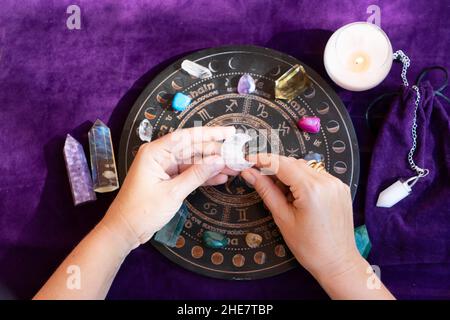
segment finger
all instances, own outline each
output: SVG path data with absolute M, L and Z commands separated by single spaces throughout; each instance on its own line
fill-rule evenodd
M 220 156 L 215 155 L 204 158 L 201 164 L 194 164 L 185 171 L 180 174 L 169 181 L 169 190 L 177 200 L 181 200 L 186 198 L 189 194 L 207 181 L 211 178 L 219 174 L 220 172 L 225 166 L 223 159 Z
M 225 174 L 219 173 L 219 174 L 207 180 L 203 185 L 206 186 L 211 186 L 220 185 L 226 183 L 228 180 L 228 176 Z
M 251 168 L 245 170 L 241 172 L 241 176 L 250 184 L 254 186 L 255 189 L 258 193 L 264 202 L 264 203 L 271 212 L 275 219 L 277 223 L 280 222 L 286 223 L 290 221 L 293 217 L 288 203 L 286 197 L 283 193 L 269 177 L 261 174 L 258 170 Z
M 215 141 L 221 141 L 225 139 L 234 134 L 236 130 L 235 127 L 231 126 L 226 127 L 222 126 L 218 127 L 196 127 L 185 129 L 181 129 L 168 134 L 157 140 L 161 146 L 168 150 L 172 152 L 175 151 L 180 150 L 189 146 L 196 143 Z
M 302 186 L 308 179 L 310 176 L 309 170 L 311 170 L 303 159 L 296 159 L 291 157 L 287 157 L 273 154 L 264 154 L 260 153 L 262 154 L 253 155 L 252 162 L 254 162 L 256 166 L 266 173 L 270 173 L 275 174 L 280 181 L 286 185 L 290 187 L 296 185 Z

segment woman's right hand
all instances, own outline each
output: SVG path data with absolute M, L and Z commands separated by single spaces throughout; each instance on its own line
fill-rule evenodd
M 359 272 L 362 290 L 367 284 L 369 266 L 359 253 L 355 244 L 351 193 L 349 187 L 340 180 L 325 171 L 318 172 L 307 165 L 306 160 L 269 154 L 259 154 L 256 158 L 256 167 L 263 168 L 269 168 L 275 175 L 262 175 L 260 171 L 253 168 L 247 169 L 241 173 L 242 177 L 255 188 L 270 211 L 287 245 L 296 258 L 321 284 L 331 297 L 340 298 L 349 298 L 353 296 L 334 291 L 333 282 L 337 283 L 353 272 Z

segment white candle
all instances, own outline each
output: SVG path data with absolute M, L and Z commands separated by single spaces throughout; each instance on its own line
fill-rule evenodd
M 376 86 L 385 79 L 391 68 L 393 59 L 393 53 L 391 44 L 387 36 L 382 29 L 373 24 L 365 22 L 356 22 L 344 26 L 338 29 L 331 37 L 327 43 L 324 54 L 324 62 L 327 73 L 334 82 L 341 87 L 353 91 L 361 91 L 370 89 Z

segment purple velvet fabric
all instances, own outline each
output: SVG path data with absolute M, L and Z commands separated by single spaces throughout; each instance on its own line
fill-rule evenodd
M 18 298 L 30 298 L 39 288 L 68 253 L 104 214 L 115 194 L 99 194 L 97 202 L 73 208 L 62 152 L 64 137 L 68 132 L 87 147 L 87 130 L 98 117 L 111 127 L 116 151 L 122 127 L 131 106 L 146 84 L 172 60 L 194 50 L 226 44 L 251 44 L 269 47 L 293 55 L 312 67 L 327 79 L 322 62 L 323 49 L 332 31 L 344 24 L 367 19 L 369 5 L 375 4 L 381 7 L 381 25 L 391 39 L 394 49 L 404 49 L 413 60 L 410 80 L 425 66 L 439 64 L 448 67 L 450 20 L 449 9 L 446 1 L 301 1 L 287 0 L 261 1 L 177 1 L 173 0 L 127 1 L 98 0 L 94 1 L 2 1 L 0 16 L 0 279 Z M 412 221 L 419 215 L 402 211 L 390 216 L 398 221 L 386 231 L 376 224 L 379 218 L 369 211 L 367 222 L 375 245 L 372 253 L 375 262 L 381 266 L 383 282 L 400 298 L 449 298 L 450 271 L 448 255 L 449 246 L 443 247 L 438 236 L 449 238 L 448 217 L 445 221 L 444 209 L 430 205 L 421 207 L 420 221 Z M 206 278 L 176 266 L 150 247 L 141 247 L 132 252 L 123 265 L 110 290 L 109 298 L 209 298 L 326 298 L 325 294 L 307 272 L 300 268 L 272 278 L 249 282 L 232 282 Z M 360 143 L 361 161 L 361 180 L 354 206 L 356 226 L 364 222 L 364 200 L 373 140 L 363 118 L 367 104 L 380 93 L 397 89 L 400 84 L 398 65 L 380 86 L 367 92 L 355 93 L 336 88 L 352 117 Z M 66 26 L 67 8 L 72 3 L 81 7 L 81 30 L 68 30 Z M 411 238 L 419 249 L 409 248 L 395 261 L 396 248 L 390 248 L 387 254 L 385 245 L 396 243 L 408 244 Z M 412 222 L 419 226 L 396 233 L 394 227 L 410 226 Z M 433 141 L 436 152 L 446 142 L 443 138 Z M 441 191 L 437 190 L 421 196 L 437 197 Z M 433 252 L 440 256 L 445 249 L 447 254 L 443 259 L 433 258 Z M 443 222 L 441 230 L 434 219 Z M 441 132 L 448 127 L 438 128 L 432 129 Z M 425 183 L 417 189 L 429 186 Z

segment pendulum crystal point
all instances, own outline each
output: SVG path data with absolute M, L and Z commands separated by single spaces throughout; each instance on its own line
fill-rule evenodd
M 140 123 L 138 129 L 138 135 L 141 140 L 146 142 L 150 142 L 152 138 L 153 128 L 149 120 L 145 119 L 143 119 Z
M 297 64 L 291 68 L 279 78 L 275 82 L 275 98 L 277 99 L 292 100 L 297 96 L 304 90 L 305 90 L 309 83 L 309 79 L 304 69 L 301 65 Z
M 160 230 L 155 234 L 155 240 L 167 246 L 171 247 L 175 247 L 178 239 L 182 231 L 188 215 L 188 209 L 184 202 L 173 218 Z
M 186 109 L 191 102 L 192 101 L 191 97 L 180 92 L 179 92 L 175 94 L 173 99 L 172 102 L 172 106 L 174 110 L 178 111 L 182 111 Z
M 382 191 L 379 195 L 376 205 L 378 207 L 390 208 L 410 194 L 412 190 L 408 183 L 409 182 L 405 182 L 398 180 L 387 188 Z
M 83 203 L 97 200 L 93 189 L 93 185 L 85 154 L 82 146 L 78 141 L 68 134 L 65 141 L 63 152 L 73 199 L 74 205 L 76 206 Z
M 101 121 L 97 119 L 88 134 L 89 140 L 90 158 L 94 188 L 94 191 L 101 193 L 114 191 L 119 188 L 118 176 L 117 173 L 113 148 L 110 129 Z
M 181 65 L 181 68 L 185 71 L 192 76 L 197 78 L 204 79 L 211 77 L 212 77 L 212 73 L 208 68 L 189 60 L 184 60 Z
M 250 94 L 254 92 L 256 88 L 255 80 L 254 80 L 252 76 L 248 74 L 245 74 L 241 76 L 238 83 L 237 90 L 239 94 Z
M 298 122 L 298 127 L 302 130 L 309 133 L 318 133 L 320 130 L 320 118 L 316 117 L 302 117 Z
M 355 243 L 356 241 L 357 248 L 361 255 L 365 258 L 367 258 L 370 252 L 371 248 L 371 244 L 366 226 L 364 225 L 358 227 L 354 229 Z
M 209 231 L 205 231 L 202 236 L 203 242 L 205 245 L 207 247 L 215 249 L 223 248 L 228 245 L 229 239 L 223 234 L 217 232 Z

